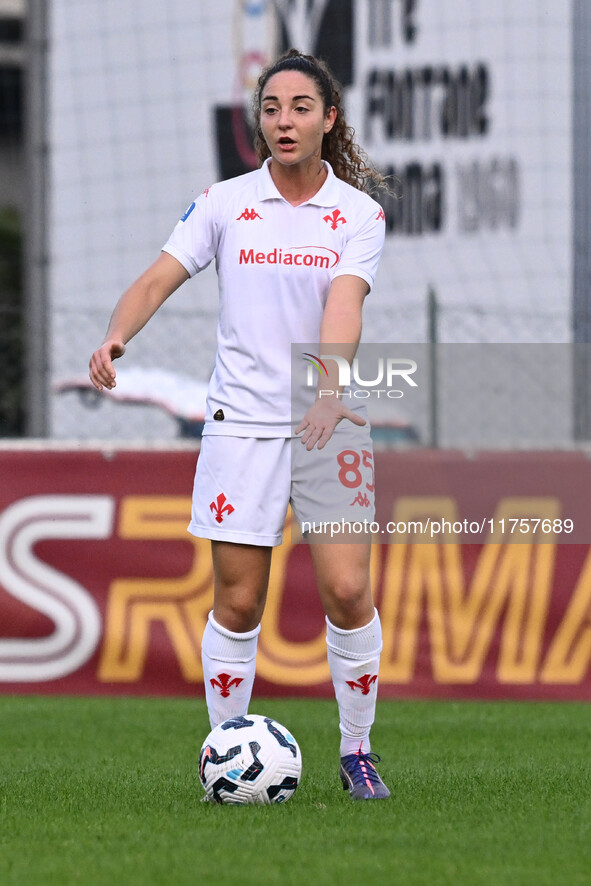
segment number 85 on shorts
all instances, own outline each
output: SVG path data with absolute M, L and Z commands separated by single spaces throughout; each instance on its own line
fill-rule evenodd
M 343 435 L 335 433 L 323 449 L 307 451 L 299 442 L 292 447 L 292 506 L 303 532 L 307 530 L 309 522 L 341 521 L 345 523 L 362 521 L 373 522 L 375 514 L 375 482 L 372 445 L 368 430 L 365 434 L 365 428 L 356 428 L 351 437 L 362 437 L 362 440 L 343 439 Z

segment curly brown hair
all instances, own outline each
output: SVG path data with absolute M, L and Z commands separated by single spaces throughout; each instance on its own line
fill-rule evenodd
M 371 163 L 367 155 L 356 143 L 354 129 L 347 124 L 344 113 L 342 97 L 342 88 L 325 62 L 312 56 L 303 54 L 296 49 L 290 49 L 261 72 L 254 94 L 252 108 L 255 125 L 254 134 L 255 149 L 261 165 L 271 154 L 263 135 L 260 124 L 262 94 L 265 86 L 270 78 L 279 72 L 287 70 L 300 72 L 311 78 L 315 83 L 321 96 L 325 114 L 333 106 L 337 112 L 336 119 L 332 129 L 323 136 L 321 157 L 330 163 L 336 176 L 359 190 L 371 192 L 381 189 L 389 189 L 385 178 Z

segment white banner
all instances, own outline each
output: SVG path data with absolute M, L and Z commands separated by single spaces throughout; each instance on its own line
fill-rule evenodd
M 180 431 L 175 417 L 156 408 L 104 401 L 93 411 L 72 389 L 83 384 L 88 356 L 101 340 L 116 298 L 156 255 L 186 205 L 214 180 L 243 172 L 254 165 L 247 103 L 261 68 L 289 44 L 326 57 L 344 85 L 348 118 L 369 156 L 393 177 L 396 195 L 384 198 L 388 235 L 376 286 L 366 306 L 365 341 L 423 342 L 429 339 L 428 291 L 437 299 L 437 335 L 442 342 L 563 342 L 571 339 L 572 241 L 572 29 L 570 0 L 355 0 L 180 0 L 107 3 L 102 0 L 52 0 L 49 85 L 50 109 L 49 278 L 53 396 L 51 434 L 57 437 L 171 437 Z M 215 273 L 209 270 L 183 288 L 130 347 L 120 371 L 154 366 L 206 382 L 213 363 L 217 301 Z

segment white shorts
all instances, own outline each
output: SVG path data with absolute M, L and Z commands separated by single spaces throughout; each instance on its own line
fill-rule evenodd
M 290 504 L 300 527 L 313 535 L 326 522 L 372 522 L 375 514 L 373 451 L 368 425 L 361 427 L 342 421 L 324 448 L 308 451 L 298 438 L 258 438 L 209 435 L 203 437 L 195 476 L 190 533 L 201 538 L 264 546 L 275 546 L 281 544 L 288 508 Z

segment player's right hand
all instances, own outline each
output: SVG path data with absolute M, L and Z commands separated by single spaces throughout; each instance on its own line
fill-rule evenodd
M 332 435 L 337 424 L 343 419 L 347 419 L 357 425 L 362 426 L 366 424 L 366 420 L 361 416 L 350 409 L 337 397 L 329 397 L 316 400 L 314 404 L 309 408 L 301 422 L 295 430 L 296 435 L 301 434 L 301 443 L 306 446 L 306 450 L 312 450 L 315 446 L 320 450 L 324 447 Z
M 92 356 L 89 363 L 89 376 L 92 383 L 98 391 L 102 391 L 104 387 L 110 390 L 116 386 L 116 374 L 113 364 L 113 360 L 122 356 L 125 352 L 125 345 L 122 341 L 114 340 L 108 340 L 102 344 L 100 348 L 95 351 Z

